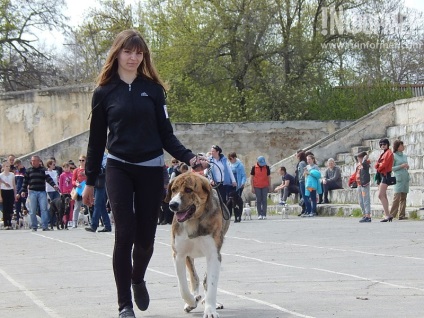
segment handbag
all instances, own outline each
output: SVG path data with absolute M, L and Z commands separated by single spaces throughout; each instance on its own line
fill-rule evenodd
M 388 186 L 393 185 L 397 184 L 396 183 L 396 177 L 391 175 L 392 174 L 387 174 L 386 179 L 387 184 Z
M 381 182 L 381 174 L 378 172 L 376 172 L 374 179 L 378 186 Z
M 72 190 L 70 194 L 72 200 L 77 200 L 78 196 L 78 194 L 76 188 L 72 188 Z
M 357 187 L 357 182 L 355 181 L 350 184 L 350 188 L 357 188 L 358 186 Z

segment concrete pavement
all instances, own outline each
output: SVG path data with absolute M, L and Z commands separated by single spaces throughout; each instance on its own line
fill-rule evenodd
M 274 215 L 265 220 L 254 220 L 231 224 L 223 249 L 223 262 L 219 284 L 218 299 L 225 307 L 220 312 L 221 318 L 350 317 L 424 317 L 424 223 L 420 221 L 395 221 L 391 223 L 381 223 L 376 220 L 368 224 L 358 224 L 358 218 L 334 217 L 299 218 L 291 215 L 288 219 L 281 219 L 281 215 Z M 0 231 L 0 317 L 56 317 L 117 317 L 116 293 L 112 269 L 113 233 L 91 233 L 79 228 L 67 231 L 33 232 L 28 230 Z M 195 318 L 202 317 L 203 305 L 189 313 L 182 312 L 184 304 L 180 297 L 171 257 L 170 238 L 170 225 L 158 226 L 154 255 L 146 278 L 151 298 L 150 308 L 145 312 L 136 311 L 136 316 L 155 318 L 173 317 Z M 199 276 L 203 277 L 205 263 L 203 259 L 197 260 Z

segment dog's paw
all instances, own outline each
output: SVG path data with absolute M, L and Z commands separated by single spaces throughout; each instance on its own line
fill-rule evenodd
M 219 314 L 212 308 L 208 309 L 205 309 L 204 313 L 203 318 L 219 318 Z
M 201 295 L 197 295 L 194 299 L 194 303 L 191 305 L 189 304 L 185 304 L 184 309 L 184 311 L 188 313 L 190 312 L 197 307 L 198 303 L 202 298 L 202 296 Z

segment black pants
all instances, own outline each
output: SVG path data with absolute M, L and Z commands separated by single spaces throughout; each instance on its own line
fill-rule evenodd
M 132 306 L 131 283 L 139 283 L 143 281 L 148 265 L 153 253 L 154 241 L 157 224 L 158 213 L 163 196 L 163 167 L 146 167 L 123 163 L 112 159 L 108 159 L 106 171 L 106 187 L 111 209 L 114 215 L 115 227 L 115 242 L 113 256 L 113 266 L 118 298 L 119 311 L 126 306 Z
M 327 183 L 326 184 L 322 184 L 323 188 L 324 202 L 328 202 L 328 192 L 331 190 L 339 189 L 343 189 L 343 187 L 341 187 L 334 181 L 327 181 Z M 322 202 L 322 195 L 323 194 L 319 195 L 320 199 L 319 201 Z
M 4 227 L 9 226 L 11 226 L 11 221 L 13 213 L 14 199 L 15 201 L 14 195 L 14 191 L 13 189 L 11 190 L 1 190 L 1 194 L 3 202 L 3 215 Z

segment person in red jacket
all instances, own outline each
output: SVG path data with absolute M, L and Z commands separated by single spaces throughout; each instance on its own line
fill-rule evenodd
M 393 152 L 389 149 L 390 143 L 388 139 L 381 139 L 379 143 L 380 147 L 383 151 L 378 160 L 375 166 L 377 173 L 380 177 L 375 178 L 378 180 L 381 180 L 379 184 L 379 194 L 378 196 L 383 206 L 385 217 L 381 222 L 391 222 L 393 218 L 390 216 L 389 209 L 389 204 L 387 194 L 387 190 L 388 184 L 387 179 L 391 174 L 392 169 L 394 161 L 394 157 Z
M 270 167 L 266 163 L 266 159 L 262 156 L 258 156 L 256 165 L 252 167 L 250 175 L 252 175 L 250 179 L 252 192 L 256 197 L 256 205 L 258 213 L 258 220 L 265 220 L 267 211 L 267 199 L 268 193 L 272 191 L 271 184 Z

